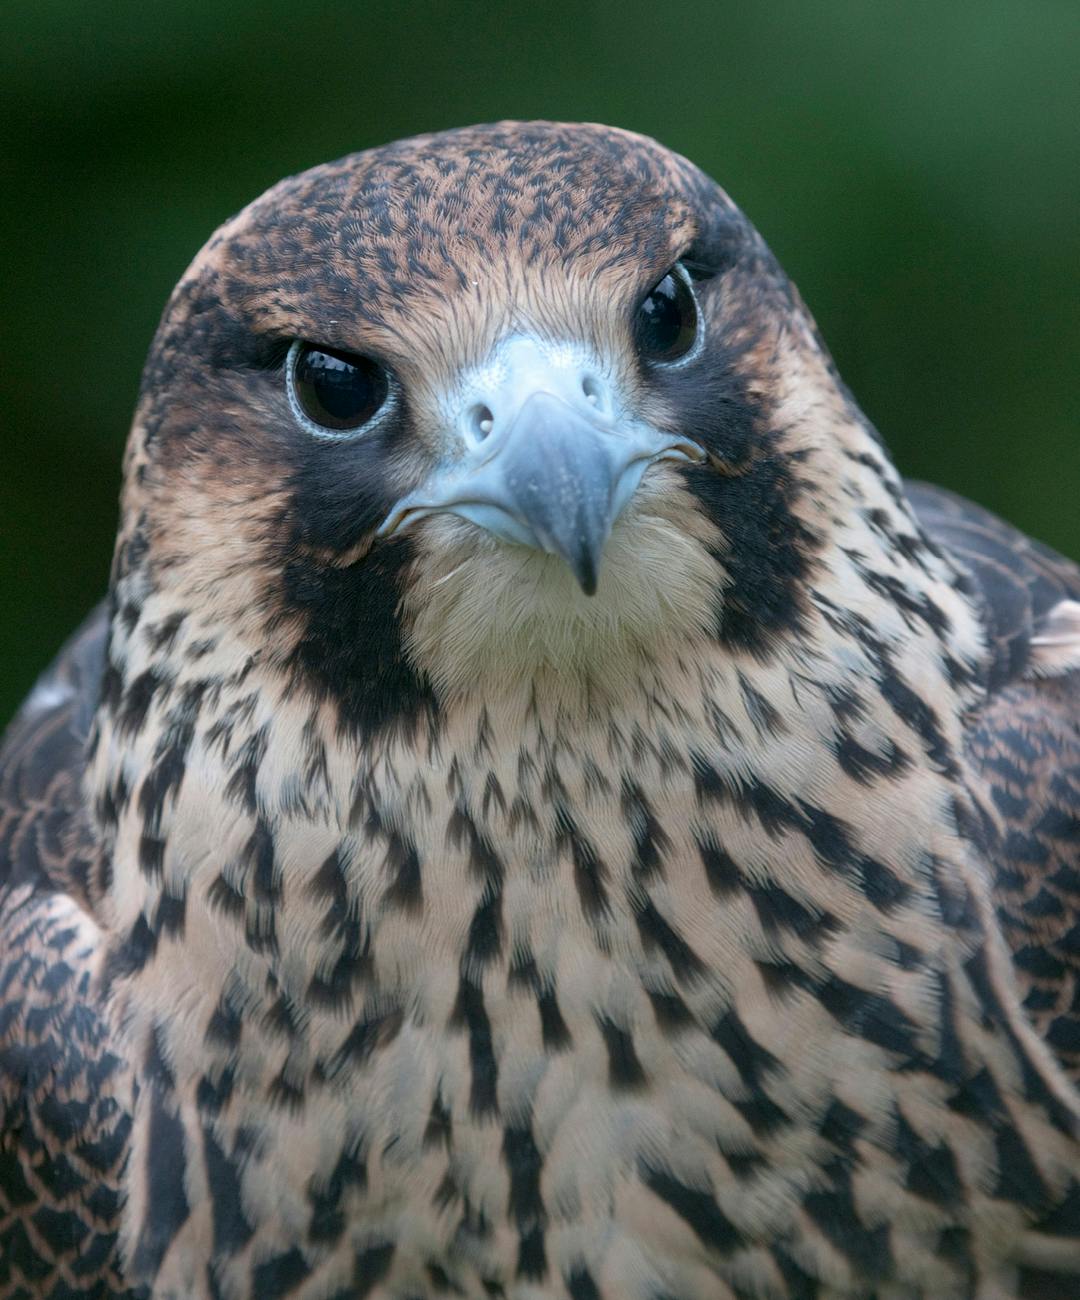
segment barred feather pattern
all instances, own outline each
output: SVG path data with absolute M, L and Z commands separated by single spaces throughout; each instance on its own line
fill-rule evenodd
M 159 680 L 138 732 L 105 727 L 92 776 L 100 799 L 121 784 L 130 792 L 111 836 L 110 967 L 130 1018 L 132 1051 L 145 1081 L 133 1133 L 126 1249 L 163 1294 L 266 1294 L 266 1278 L 293 1274 L 305 1294 L 412 1295 L 438 1277 L 465 1293 L 586 1294 L 638 1297 L 824 1293 L 970 1295 L 974 1286 L 1017 1286 L 1018 1268 L 1072 1263 L 1074 1246 L 1045 1228 L 1075 1196 L 1074 1095 L 1017 1007 L 1015 982 L 971 841 L 984 814 L 966 781 L 959 718 L 921 708 L 979 661 L 982 640 L 955 573 L 929 556 L 916 579 L 941 621 L 881 602 L 863 582 L 864 558 L 819 567 L 805 632 L 765 660 L 719 653 L 702 636 L 635 664 L 633 687 L 591 702 L 556 681 L 482 699 L 466 694 L 412 731 L 355 748 L 337 735 L 334 718 L 255 663 L 197 690 L 185 664 L 198 624 L 155 657 L 137 625 L 111 652 L 128 680 Z M 837 489 L 894 510 L 876 475 L 862 469 Z M 884 572 L 915 587 L 908 560 L 892 554 Z M 141 617 L 158 627 L 164 613 L 150 596 Z M 833 552 L 868 553 L 863 534 Z M 298 1235 L 304 1247 L 275 1253 L 275 1242 Z M 183 1169 L 184 1204 L 175 1204 L 175 1169 Z M 167 1149 L 169 1179 L 154 1175 Z

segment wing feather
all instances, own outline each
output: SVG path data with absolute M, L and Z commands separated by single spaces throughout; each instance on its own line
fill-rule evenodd
M 1005 832 L 990 865 L 997 915 L 1011 947 L 1028 1014 L 1071 1078 L 1080 1083 L 1080 568 L 976 506 L 942 490 L 913 484 L 908 495 L 927 534 L 969 569 L 994 657 L 987 703 L 972 721 L 967 736 L 967 759 Z
M 0 749 L 0 1291 L 5 1295 L 74 1295 L 68 1279 L 78 1277 L 82 1296 L 131 1297 L 120 1276 L 117 1243 L 122 1202 L 121 1179 L 131 1121 L 131 1076 L 106 1007 L 100 1002 L 94 981 L 101 933 L 85 902 L 91 845 L 83 826 L 81 784 L 86 740 L 101 678 L 107 622 L 100 608 L 71 640 L 15 717 Z

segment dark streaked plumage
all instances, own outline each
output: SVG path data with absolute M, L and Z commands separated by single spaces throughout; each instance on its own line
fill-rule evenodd
M 15 719 L 0 764 L 0 1296 L 484 1296 L 659 1300 L 1072 1297 L 1080 1283 L 1080 1017 L 1080 571 L 959 498 L 902 481 L 839 378 L 799 297 L 741 212 L 693 166 L 643 138 L 599 127 L 507 124 L 408 140 L 288 179 L 217 232 L 174 293 L 150 355 L 129 449 L 112 592 Z M 385 368 L 386 405 L 356 433 L 327 437 L 297 405 L 294 339 Z M 670 360 L 648 352 L 637 325 L 646 295 L 672 275 L 655 319 L 678 302 L 698 323 Z

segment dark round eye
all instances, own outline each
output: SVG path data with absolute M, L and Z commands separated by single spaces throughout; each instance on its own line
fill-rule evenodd
M 291 396 L 300 413 L 320 431 L 333 434 L 357 430 L 373 418 L 387 399 L 389 386 L 385 370 L 370 358 L 297 341 L 289 352 L 288 379 Z
M 649 292 L 639 306 L 634 326 L 636 343 L 641 356 L 653 361 L 666 362 L 677 360 L 690 351 L 697 337 L 699 320 L 695 300 L 689 285 L 680 270 L 672 270 Z

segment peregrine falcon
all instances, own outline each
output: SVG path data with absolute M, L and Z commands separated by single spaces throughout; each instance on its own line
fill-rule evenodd
M 577 1300 L 1076 1300 L 1080 1277 L 1080 570 L 960 497 L 904 481 L 841 379 L 796 289 L 727 195 L 689 162 L 643 137 L 599 126 L 505 123 L 407 139 L 288 178 L 219 229 L 178 284 L 151 348 L 130 439 L 110 592 L 15 718 L 0 759 L 0 1296 Z

